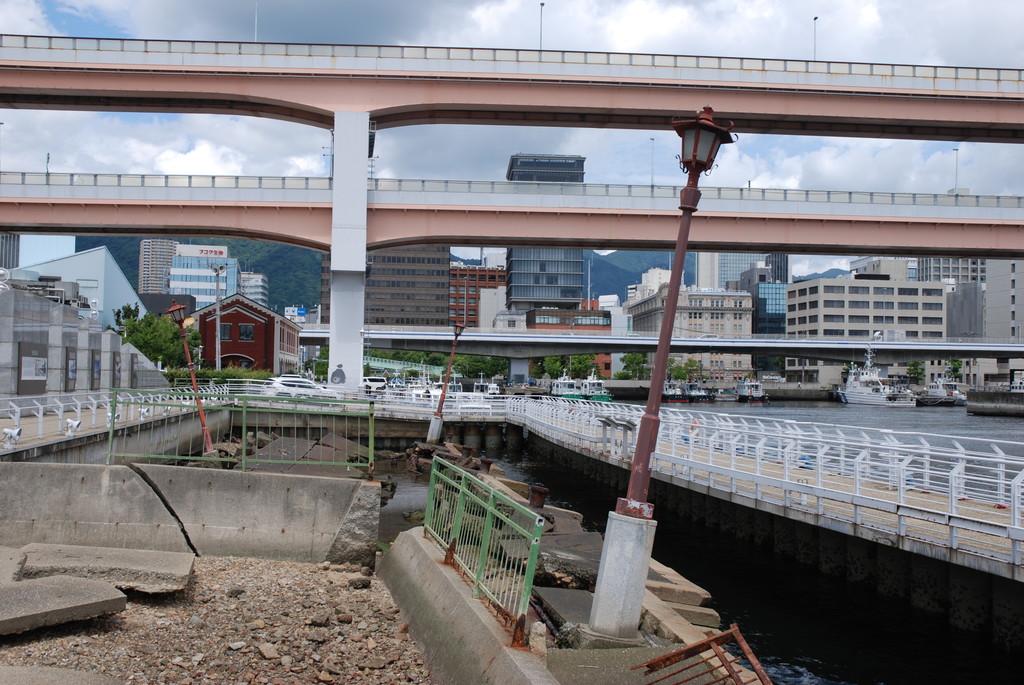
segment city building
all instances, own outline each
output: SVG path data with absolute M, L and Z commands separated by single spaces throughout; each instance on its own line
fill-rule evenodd
M 153 294 L 169 293 L 170 272 L 179 242 L 166 239 L 144 239 L 140 241 L 138 275 L 138 293 L 143 294 Z
M 557 248 L 516 248 L 508 248 L 506 259 L 507 269 L 506 310 L 518 311 L 549 308 L 576 309 L 584 297 L 583 251 L 579 249 Z M 538 182 L 583 183 L 585 157 L 572 155 L 515 154 L 510 157 L 506 175 L 507 180 L 515 182 Z
M 239 293 L 240 275 L 238 260 L 230 257 L 226 246 L 208 245 L 188 245 L 178 243 L 169 274 L 169 294 L 188 294 L 195 297 L 197 307 L 202 308 L 215 303 L 218 291 L 221 299 Z
M 872 257 L 862 257 L 850 260 L 850 273 L 856 275 L 886 275 L 894 280 L 903 281 L 930 280 L 941 280 L 919 278 L 919 258 L 891 257 L 870 256 Z
M 584 296 L 584 267 L 583 250 L 559 248 L 508 248 L 505 309 L 523 311 L 548 308 L 571 309 L 577 308 Z
M 96 318 L 104 328 L 116 326 L 114 312 L 126 305 L 139 307 L 140 317 L 148 311 L 129 281 L 105 246 L 93 249 L 29 265 L 12 270 L 12 279 L 38 283 L 32 289 L 43 289 L 41 293 L 54 301 L 68 303 L 75 302 L 86 316 L 96 309 Z
M 925 283 L 917 281 L 894 280 L 885 275 L 862 274 L 851 278 L 812 279 L 787 286 L 787 334 L 799 336 L 860 340 L 867 344 L 874 339 L 891 340 L 941 338 L 945 337 L 945 285 L 940 282 Z M 787 359 L 787 380 L 818 384 L 840 383 L 843 362 L 800 359 Z M 847 363 L 863 363 L 863 353 L 858 347 Z
M 673 327 L 673 337 L 690 338 L 748 337 L 751 333 L 752 315 L 752 299 L 750 293 L 746 292 L 690 287 L 680 290 L 675 321 Z M 676 359 L 696 358 L 700 364 L 705 377 L 714 380 L 723 381 L 740 380 L 752 372 L 751 355 L 717 351 L 698 354 L 671 355 Z M 656 334 L 660 332 L 668 286 L 664 283 L 654 292 L 623 304 L 623 310 L 631 318 L 634 331 Z
M 243 272 L 240 275 L 240 282 L 239 293 L 251 300 L 265 307 L 269 307 L 269 280 L 265 273 Z
M 450 263 L 449 276 L 448 317 L 449 324 L 460 323 L 467 327 L 478 328 L 483 324 L 491 326 L 493 314 L 488 318 L 483 316 L 482 304 L 484 290 L 490 290 L 496 292 L 505 288 L 506 271 L 505 267 L 492 267 L 469 265 L 456 261 Z
M 16 233 L 0 233 L 0 267 L 10 269 L 16 268 L 19 264 L 20 236 Z
M 917 276 L 920 281 L 953 281 L 957 283 L 980 282 L 985 282 L 987 275 L 987 262 L 985 258 L 971 257 L 918 257 L 917 261 L 918 269 Z
M 365 290 L 365 324 L 372 326 L 386 325 L 395 326 L 447 326 L 450 320 L 449 293 L 449 276 L 450 248 L 444 245 L 417 245 L 376 250 L 371 253 Z
M 57 291 L 45 296 L 23 286 L 24 280 L 11 278 L 8 283 L 12 289 L 0 293 L 0 317 L 11 329 L 0 345 L 0 394 L 6 396 L 98 390 L 114 387 L 147 388 L 167 387 L 167 380 L 133 345 L 123 344 L 120 336 L 91 314 L 93 310 L 80 307 L 78 302 L 66 303 L 53 298 Z M 74 281 L 63 281 L 73 286 Z
M 775 269 L 760 262 L 759 265 L 742 273 L 739 280 L 738 290 L 750 293 L 752 298 L 753 312 L 751 331 L 757 335 L 784 335 L 786 331 L 786 299 L 787 283 L 774 281 Z M 754 356 L 753 365 L 758 371 L 782 371 L 776 368 L 775 355 L 767 356 Z
M 572 155 L 532 154 L 517 153 L 510 156 L 506 174 L 506 179 L 510 181 L 537 182 L 579 183 L 584 182 L 584 171 L 585 157 Z
M 220 368 L 234 367 L 269 370 L 276 374 L 297 372 L 300 366 L 299 338 L 301 329 L 299 325 L 263 306 L 237 293 L 221 299 L 220 308 Z M 213 305 L 197 310 L 194 315 L 203 343 L 201 355 L 203 366 L 215 367 L 217 360 L 217 306 Z

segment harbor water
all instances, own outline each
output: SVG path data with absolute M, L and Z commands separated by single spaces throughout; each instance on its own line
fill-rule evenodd
M 741 541 L 698 524 L 673 517 L 658 520 L 654 557 L 709 591 L 725 626 L 737 623 L 775 683 L 782 685 L 918 685 L 922 683 L 987 683 L 1024 682 L 1022 653 L 1009 653 L 991 646 L 987 637 L 950 629 L 944 617 L 917 610 L 903 602 L 880 597 L 872 589 L 819 574 L 816 569 L 774 554 L 771 549 Z M 780 403 L 750 406 L 725 403 L 700 406 L 698 410 L 844 425 L 1011 441 L 1024 440 L 1024 423 L 1018 418 L 972 416 L 962 407 L 894 408 L 818 403 Z M 535 460 L 526 455 L 508 455 L 499 462 L 514 479 L 545 484 L 551 491 L 549 502 L 579 511 L 592 528 L 601 530 L 619 492 L 589 480 L 581 483 L 576 473 Z

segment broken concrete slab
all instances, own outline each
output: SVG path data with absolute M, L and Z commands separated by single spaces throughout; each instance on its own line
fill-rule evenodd
M 124 685 L 125 681 L 105 675 L 52 667 L 34 667 L 0 666 L 0 685 Z
M 697 626 L 719 629 L 721 626 L 721 618 L 717 611 L 708 607 L 696 606 L 668 601 L 664 603 L 674 610 L 683 618 L 690 623 Z
M 560 627 L 567 623 L 588 623 L 593 601 L 593 594 L 587 590 L 547 587 L 534 587 L 533 592 L 534 596 L 538 598 L 545 612 L 556 626 Z
M 109 583 L 122 590 L 133 590 L 151 594 L 175 592 L 185 589 L 191 576 L 195 555 L 187 553 L 80 546 L 33 543 L 25 546 L 20 550 L 26 555 L 22 575 L 25 579 L 64 575 L 101 580 Z
M 21 550 L 9 547 L 0 547 L 0 584 L 4 584 L 20 580 L 22 567 L 25 560 L 25 555 Z
M 0 586 L 0 635 L 19 633 L 34 629 L 123 611 L 126 606 L 126 596 L 110 584 L 102 581 L 65 576 L 54 576 L 46 578 L 26 580 Z

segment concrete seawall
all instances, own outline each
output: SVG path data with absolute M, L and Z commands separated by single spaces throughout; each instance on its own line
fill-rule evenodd
M 5 486 L 0 492 L 0 546 L 21 547 L 32 542 L 196 553 L 213 556 L 244 556 L 302 562 L 369 563 L 375 555 L 379 512 L 379 483 L 358 480 L 169 466 L 115 466 L 25 463 L 0 463 L 0 479 Z
M 1016 393 L 993 391 L 969 391 L 967 402 L 967 413 L 972 414 L 990 416 L 1024 417 L 1024 393 Z

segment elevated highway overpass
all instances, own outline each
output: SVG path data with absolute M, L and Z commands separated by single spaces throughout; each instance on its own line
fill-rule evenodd
M 973 338 L 923 339 L 895 342 L 850 338 L 834 339 L 806 337 L 764 336 L 731 337 L 706 336 L 697 338 L 672 338 L 672 352 L 687 353 L 717 352 L 821 359 L 840 362 L 862 362 L 866 348 L 870 345 L 878 363 L 889 364 L 928 359 L 969 358 L 1024 358 L 1024 345 L 1018 341 Z M 653 352 L 657 345 L 657 333 L 614 332 L 610 335 L 567 334 L 563 331 L 537 331 L 514 333 L 497 329 L 466 329 L 458 339 L 458 353 L 521 359 L 549 356 L 597 353 Z M 367 348 L 447 353 L 451 350 L 452 332 L 450 328 L 393 327 L 361 330 L 361 335 Z M 328 345 L 330 330 L 307 327 L 301 331 L 300 338 L 303 345 Z
M 1024 197 L 879 192 L 791 190 L 707 187 L 693 222 L 690 243 L 693 250 L 779 252 L 818 254 L 967 255 L 994 258 L 1024 257 Z M 0 228 L 74 234 L 91 233 L 237 237 L 281 242 L 324 251 L 331 250 L 331 207 L 333 184 L 330 178 L 7 173 L 0 174 Z M 672 250 L 678 229 L 678 187 L 625 185 L 432 180 L 370 179 L 367 183 L 367 249 L 422 244 L 481 246 L 558 246 L 609 249 Z
M 736 132 L 991 142 L 1024 142 L 1024 70 L 1012 69 L 586 52 L 402 46 L 351 46 L 108 39 L 0 35 L 0 108 L 219 113 L 268 117 L 332 129 L 335 142 L 331 188 L 317 201 L 298 206 L 261 197 L 210 201 L 198 212 L 193 198 L 178 198 L 177 206 L 144 199 L 117 203 L 97 191 L 96 196 L 45 197 L 4 206 L 9 221 L 44 231 L 65 223 L 98 227 L 120 211 L 120 230 L 138 233 L 143 226 L 178 235 L 201 233 L 268 238 L 275 224 L 302 223 L 303 215 L 329 215 L 308 225 L 311 232 L 291 238 L 298 244 L 330 250 L 332 320 L 362 322 L 367 248 L 416 242 L 494 244 L 510 234 L 529 241 L 559 233 L 572 245 L 649 248 L 668 247 L 674 238 L 674 188 L 661 205 L 617 206 L 576 206 L 557 195 L 547 202 L 470 203 L 461 198 L 446 206 L 426 197 L 405 200 L 366 188 L 366 157 L 372 154 L 375 130 L 421 124 L 480 124 L 667 129 L 672 118 L 712 104 L 721 120 L 733 120 Z M 742 243 L 747 250 L 825 253 L 1019 255 L 1024 244 L 1014 216 L 977 216 L 977 230 L 966 231 L 955 207 L 922 218 L 877 212 L 895 219 L 883 227 L 863 217 L 838 219 L 832 236 L 822 215 L 785 216 L 782 209 L 763 205 L 764 214 L 737 215 L 729 197 L 716 208 L 708 196 L 694 229 L 695 249 L 722 249 Z M 331 330 L 331 367 L 359 368 L 363 352 L 360 332 L 351 324 Z M 452 233 L 477 236 L 478 241 L 451 241 Z

